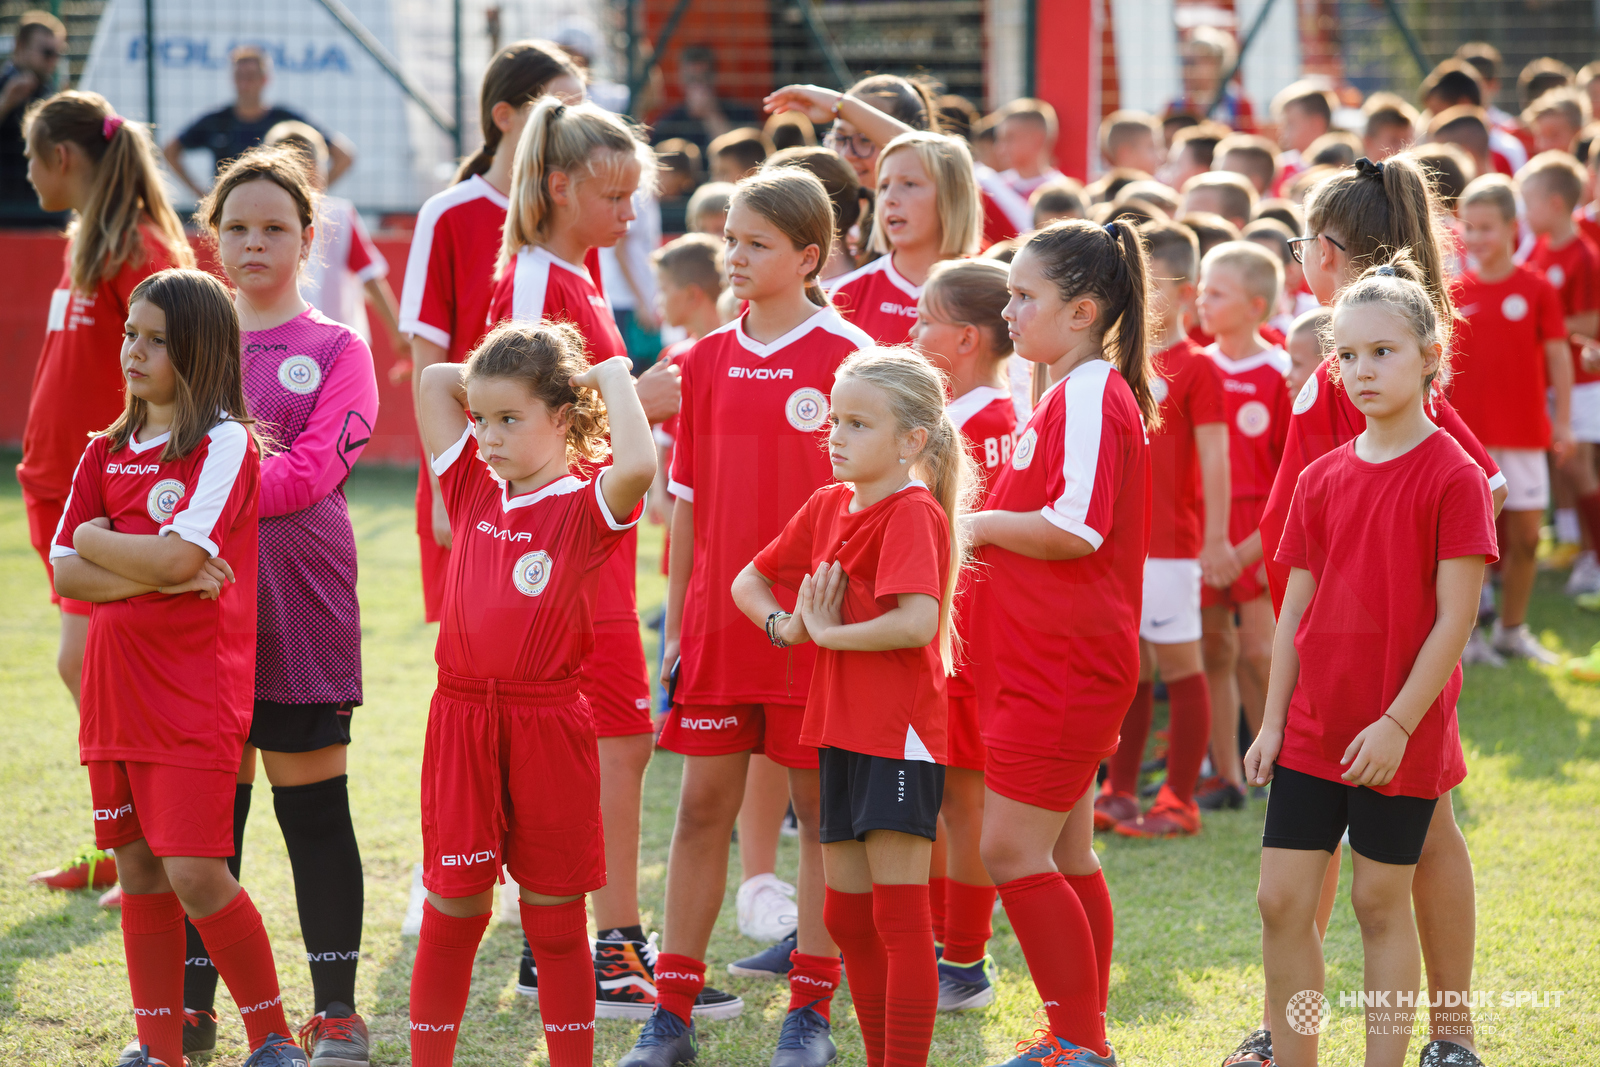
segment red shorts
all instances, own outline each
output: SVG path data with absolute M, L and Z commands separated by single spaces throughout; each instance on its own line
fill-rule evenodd
M 502 862 L 519 884 L 536 893 L 557 896 L 579 895 L 606 885 L 598 755 L 593 718 L 575 677 L 550 683 L 465 678 L 442 671 L 430 708 L 420 780 L 425 888 L 446 897 L 472 896 L 496 885 Z
M 658 741 L 661 748 L 688 756 L 713 756 L 749 751 L 764 754 L 775 763 L 792 769 L 815 769 L 819 767 L 818 750 L 799 741 L 804 714 L 804 707 L 775 704 L 703 705 L 674 705 L 668 713 Z
M 236 771 L 200 770 L 156 763 L 124 761 L 90 761 L 86 763 L 90 779 L 96 846 L 103 849 L 117 848 L 143 838 L 157 857 L 231 857 L 234 853 L 233 826 Z
M 978 771 L 987 770 L 987 747 L 980 736 L 977 696 L 952 694 L 948 698 L 947 737 L 947 766 Z
M 88 616 L 92 609 L 92 603 L 61 597 L 55 592 L 53 570 L 49 557 L 50 549 L 64 512 L 66 500 L 43 500 L 35 497 L 24 489 L 22 494 L 29 527 L 30 541 L 44 562 L 50 586 L 50 602 L 57 605 L 63 613 Z
M 595 632 L 593 649 L 579 669 L 580 686 L 591 707 L 598 737 L 626 736 L 652 733 L 654 727 L 651 715 L 650 688 L 642 643 L 636 617 L 629 632 Z M 597 623 L 597 628 L 616 624 Z
M 1201 598 L 1202 609 L 1220 606 L 1236 607 L 1267 594 L 1268 588 L 1264 560 L 1245 568 L 1231 585 L 1224 589 L 1217 589 L 1209 585 L 1202 585 Z M 1234 498 L 1230 503 L 1229 520 L 1229 540 L 1236 546 L 1259 529 L 1267 498 Z
M 987 788 L 1014 801 L 1058 812 L 1069 812 L 1094 783 L 1100 760 L 1091 758 L 1070 759 L 1036 754 L 1027 754 L 989 747 L 984 779 Z
M 425 610 L 425 622 L 438 622 L 442 620 L 450 551 L 439 546 L 434 537 L 432 526 L 432 492 L 427 470 L 427 459 L 424 455 L 416 497 L 416 524 L 420 545 L 420 568 Z

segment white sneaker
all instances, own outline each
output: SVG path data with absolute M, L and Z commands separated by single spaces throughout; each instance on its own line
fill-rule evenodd
M 752 877 L 741 884 L 736 895 L 737 926 L 743 935 L 757 941 L 766 942 L 780 941 L 794 931 L 798 922 L 798 906 L 794 898 L 796 891 L 794 886 L 784 882 L 770 872 Z
M 1505 659 L 1491 648 L 1485 639 L 1481 628 L 1474 628 L 1462 656 L 1462 664 L 1481 664 L 1498 668 L 1505 667 Z
M 1576 596 L 1581 594 L 1600 591 L 1600 565 L 1593 551 L 1584 551 L 1575 560 L 1565 588 L 1567 596 Z
M 1494 625 L 1491 643 L 1494 650 L 1502 655 L 1528 659 L 1546 665 L 1554 665 L 1561 662 L 1561 656 L 1543 647 L 1525 623 L 1510 629 L 1504 629 L 1498 619 Z

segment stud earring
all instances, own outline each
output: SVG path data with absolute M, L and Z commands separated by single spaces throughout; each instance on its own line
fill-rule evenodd
M 906 457 L 902 457 L 898 460 L 900 464 L 905 464 L 907 461 Z

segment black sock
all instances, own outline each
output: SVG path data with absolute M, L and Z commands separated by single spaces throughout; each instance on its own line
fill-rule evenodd
M 334 1000 L 354 1008 L 354 990 L 363 924 L 364 886 L 360 855 L 350 814 L 345 774 L 321 782 L 295 787 L 273 787 L 274 804 L 293 871 L 299 917 L 314 989 L 314 1010 L 319 1012 Z
M 641 924 L 628 926 L 610 928 L 600 931 L 597 935 L 597 940 L 614 941 L 628 940 L 641 943 L 647 940 Z
M 187 940 L 184 982 L 184 1007 L 213 1013 L 218 974 L 198 932 L 186 916 L 185 927 Z M 227 865 L 236 880 L 240 877 L 243 837 L 251 805 L 252 787 L 251 783 L 236 783 L 233 826 L 234 855 L 227 860 Z

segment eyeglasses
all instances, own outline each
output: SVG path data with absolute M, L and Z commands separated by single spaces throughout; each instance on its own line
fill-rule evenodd
M 1324 238 L 1341 251 L 1347 251 L 1346 247 L 1337 240 L 1326 234 L 1317 234 L 1291 239 L 1289 243 L 1294 261 L 1298 264 L 1304 264 L 1303 253 L 1305 244 L 1316 241 L 1319 237 Z
M 861 159 L 871 158 L 877 153 L 878 147 L 872 140 L 864 135 L 842 135 L 831 129 L 824 137 L 823 146 L 842 155 L 846 155 Z

